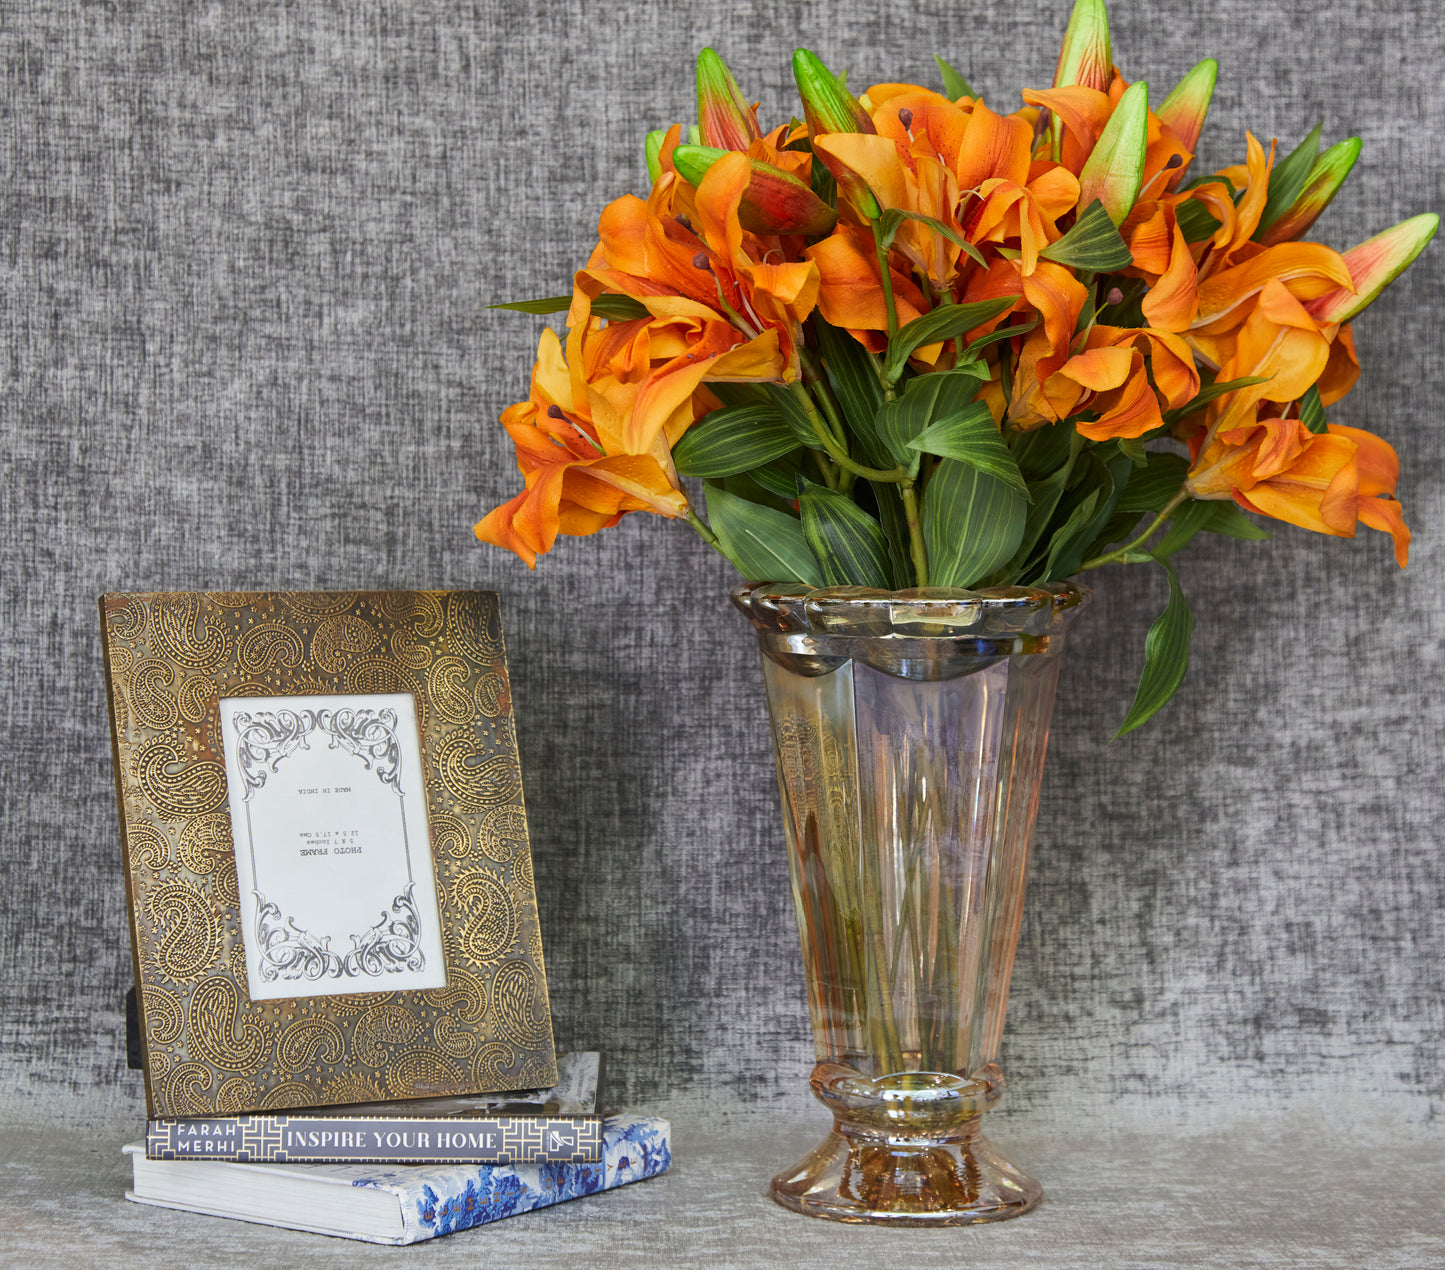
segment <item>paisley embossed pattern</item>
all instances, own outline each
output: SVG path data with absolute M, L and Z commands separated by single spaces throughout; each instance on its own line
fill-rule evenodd
M 478 837 L 483 851 L 491 859 L 499 863 L 507 863 L 521 849 L 525 849 L 528 838 L 525 814 L 521 806 L 507 805 L 492 809 L 483 818 Z
M 493 1012 L 500 1030 L 507 1040 L 524 1049 L 531 1049 L 550 1028 L 545 993 L 539 990 L 538 976 L 530 963 L 513 959 L 505 963 L 496 973 L 493 980 Z
M 215 1093 L 215 1109 L 218 1114 L 225 1115 L 240 1114 L 251 1108 L 258 1106 L 262 1099 L 262 1094 L 254 1082 L 243 1076 L 232 1076 L 225 1080 Z
M 176 700 L 168 691 L 175 678 L 175 672 L 171 665 L 157 659 L 147 659 L 131 667 L 129 681 L 129 698 L 131 709 L 138 719 L 147 726 L 160 730 L 171 728 L 179 720 L 179 708 Z
M 394 1058 L 384 1074 L 388 1092 L 392 1098 L 425 1097 L 442 1095 L 455 1089 L 463 1079 L 462 1067 L 437 1052 L 419 1048 L 405 1051 Z
M 472 836 L 465 822 L 456 816 L 443 813 L 430 816 L 430 826 L 434 850 L 438 857 L 448 855 L 457 860 L 465 859 L 470 853 L 472 844 Z
M 379 1068 L 388 1062 L 388 1050 L 382 1047 L 408 1044 L 424 1031 L 424 1025 L 401 1004 L 378 1005 L 364 1013 L 355 1026 L 352 1052 L 358 1060 L 370 1067 Z
M 515 759 L 509 755 L 484 756 L 478 752 L 476 738 L 468 733 L 454 733 L 443 742 L 437 756 L 437 763 L 444 786 L 463 810 L 478 811 L 504 803 L 516 797 L 521 791 L 520 773 Z
M 156 650 L 187 670 L 208 671 L 220 666 L 225 659 L 230 644 L 224 629 L 220 624 L 207 621 L 203 613 L 204 597 L 195 594 L 183 595 L 158 600 L 151 607 L 151 623 L 157 646 Z
M 427 673 L 427 685 L 432 706 L 448 723 L 465 723 L 471 714 L 472 706 L 468 685 L 473 672 L 466 662 L 457 657 L 441 657 L 433 663 Z
M 180 1002 L 175 994 L 155 985 L 146 985 L 142 998 L 143 1019 L 148 1038 L 154 1044 L 169 1045 L 179 1037 L 184 1025 L 184 1016 Z
M 215 872 L 224 860 L 230 858 L 234 873 L 234 854 L 229 816 L 219 813 L 205 813 L 193 817 L 185 823 L 179 838 L 179 851 L 181 862 L 194 873 L 203 875 Z
M 203 1058 L 213 1066 L 228 1071 L 246 1072 L 256 1070 L 267 1056 L 271 1046 L 271 1037 L 265 1028 L 241 1017 L 241 1007 L 236 986 L 229 977 L 214 976 L 202 980 L 191 995 L 188 1018 L 191 1050 L 196 1057 Z
M 525 1063 L 550 1071 L 552 1052 L 518 761 L 496 598 L 481 593 L 382 593 L 291 596 L 268 593 L 109 596 L 103 601 L 106 661 L 123 790 L 127 866 L 137 907 L 151 1114 L 231 1113 L 377 1100 L 396 1090 L 459 1093 L 513 1088 Z M 423 992 L 385 992 L 251 1004 L 218 715 L 220 697 L 402 691 L 416 697 L 447 968 L 447 987 Z
M 171 982 L 182 982 L 201 975 L 209 968 L 220 952 L 218 915 L 204 895 L 181 883 L 168 883 L 156 888 L 147 899 L 146 908 L 156 929 L 155 961 L 159 969 Z
M 143 793 L 155 808 L 168 818 L 179 819 L 215 810 L 226 801 L 225 773 L 222 764 L 212 761 L 187 762 L 174 742 L 163 736 L 147 744 L 136 759 L 135 775 Z
M 465 914 L 465 923 L 457 937 L 462 950 L 469 959 L 479 965 L 489 964 L 506 952 L 515 940 L 517 932 L 517 915 L 510 896 L 501 881 L 486 871 L 474 870 L 460 875 L 453 888 L 457 902 Z
M 214 1079 L 211 1070 L 201 1063 L 193 1062 L 183 1062 L 170 1069 L 161 1082 L 161 1096 L 166 1106 L 175 1109 L 168 1113 L 177 1116 L 192 1116 L 204 1114 L 211 1109 L 211 1104 L 204 1094 L 213 1087 Z
M 305 647 L 301 636 L 291 628 L 275 622 L 258 624 L 248 629 L 239 642 L 239 663 L 245 671 L 254 674 L 270 669 L 294 669 L 300 665 L 305 654 Z
M 145 821 L 140 821 L 128 827 L 128 846 L 130 851 L 139 858 L 147 869 L 158 870 L 169 864 L 171 855 L 171 843 L 165 833 L 155 825 Z
M 381 638 L 377 631 L 359 617 L 351 614 L 342 614 L 323 620 L 312 639 L 311 646 L 312 657 L 320 669 L 334 674 L 343 672 L 351 661 L 351 655 L 368 653 L 380 644 Z
M 282 1034 L 277 1053 L 281 1066 L 292 1072 L 300 1072 L 323 1062 L 333 1065 L 341 1060 L 345 1050 L 345 1042 L 340 1028 L 328 1018 L 314 1017 L 295 1021 Z

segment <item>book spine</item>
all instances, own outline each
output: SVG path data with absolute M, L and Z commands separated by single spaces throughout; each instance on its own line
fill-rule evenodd
M 598 1116 L 554 1116 L 523 1114 L 448 1118 L 380 1117 L 251 1114 L 229 1117 L 149 1120 L 146 1141 L 146 1157 L 155 1160 L 204 1160 L 255 1163 L 440 1164 L 528 1165 L 542 1163 L 594 1164 L 602 1159 L 602 1119 Z
M 583 1165 L 554 1163 L 429 1171 L 412 1183 L 372 1180 L 353 1184 L 383 1186 L 399 1196 L 404 1226 L 403 1243 L 415 1243 L 653 1177 L 667 1170 L 671 1163 L 669 1122 L 659 1118 L 609 1117 L 604 1124 L 601 1160 Z

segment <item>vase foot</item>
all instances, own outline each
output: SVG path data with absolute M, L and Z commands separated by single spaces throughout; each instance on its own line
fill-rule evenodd
M 1003 1220 L 1024 1214 L 1037 1205 L 1043 1194 L 1041 1183 L 1005 1160 L 977 1129 L 962 1140 L 924 1144 L 899 1140 L 851 1138 L 836 1130 L 791 1169 L 773 1178 L 769 1193 L 780 1205 L 803 1214 L 841 1222 L 913 1226 L 950 1226 Z

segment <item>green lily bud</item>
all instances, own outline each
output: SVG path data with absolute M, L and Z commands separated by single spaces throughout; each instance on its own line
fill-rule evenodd
M 1207 58 L 1197 64 L 1180 82 L 1165 99 L 1156 112 L 1157 118 L 1171 129 L 1188 151 L 1195 151 L 1210 104 L 1218 75 L 1218 64 L 1215 59 Z
M 1354 292 L 1341 288 L 1306 303 L 1307 310 L 1320 322 L 1343 323 L 1353 319 L 1380 295 L 1383 291 L 1420 253 L 1433 237 L 1439 226 L 1439 215 L 1423 214 L 1409 219 L 1375 236 L 1347 252 L 1342 256 L 1354 282 Z
M 659 129 L 648 132 L 645 142 L 645 156 L 650 182 L 655 185 L 661 175 L 661 152 L 667 130 Z
M 1108 91 L 1113 75 L 1111 43 L 1107 11 L 1103 0 L 1076 0 L 1062 44 L 1053 83 L 1055 88 L 1077 85 Z
M 877 134 L 869 113 L 810 50 L 800 49 L 794 52 L 793 71 L 811 140 L 832 133 L 854 133 Z M 867 220 L 877 219 L 882 213 L 879 205 L 864 181 L 849 168 L 815 148 L 815 158 L 823 162 L 836 181 L 840 192 Z
M 1130 85 L 1119 101 L 1079 176 L 1080 191 L 1078 206 L 1085 209 L 1097 198 L 1117 228 L 1126 219 L 1140 193 L 1147 148 L 1149 111 L 1147 84 L 1141 81 Z
M 1300 239 L 1329 204 L 1348 176 L 1361 150 L 1360 138 L 1350 138 L 1327 149 L 1315 159 L 1304 188 L 1291 206 L 1283 213 L 1260 239 L 1264 246 Z
M 760 139 L 762 135 L 753 109 L 746 100 L 724 61 L 712 48 L 704 48 L 697 59 L 697 87 L 698 115 L 702 141 L 705 145 L 730 150 L 746 151 L 751 141 Z
M 837 220 L 833 209 L 816 196 L 809 186 L 791 175 L 761 160 L 750 159 L 751 179 L 739 205 L 739 221 L 744 229 L 759 235 L 798 234 L 815 237 L 827 233 Z M 673 162 L 680 175 L 692 185 L 699 186 L 711 165 L 731 151 L 719 148 L 685 145 L 674 150 Z
M 822 135 L 832 132 L 876 133 L 870 117 L 861 104 L 810 50 L 800 49 L 794 52 L 793 70 L 810 135 Z

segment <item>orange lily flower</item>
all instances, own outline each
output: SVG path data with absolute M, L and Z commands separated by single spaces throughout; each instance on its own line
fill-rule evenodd
M 1404 568 L 1411 536 L 1393 494 L 1398 478 L 1398 460 L 1393 449 L 1381 439 L 1361 430 L 1330 424 L 1326 433 L 1312 434 L 1299 419 L 1252 418 L 1238 426 L 1213 433 L 1198 452 L 1185 485 L 1192 497 L 1205 500 L 1233 499 L 1241 508 L 1333 536 L 1354 537 L 1358 522 L 1391 534 L 1397 563 Z
M 645 454 L 675 412 L 686 407 L 698 387 L 707 380 L 790 381 L 797 377 L 800 325 L 816 304 L 820 279 L 812 262 L 771 262 L 774 242 L 745 233 L 739 221 L 739 207 L 752 177 L 747 155 L 730 151 L 711 166 L 695 191 L 678 176 L 670 160 L 676 137 L 663 153 L 663 171 L 647 203 L 628 195 L 607 206 L 599 225 L 601 245 L 577 280 L 578 288 L 594 295 L 605 289 L 633 297 L 656 319 L 687 326 L 686 344 L 672 360 L 654 370 L 638 393 L 622 439 L 627 452 Z
M 627 512 L 649 510 L 668 517 L 685 516 L 689 507 L 663 442 L 654 453 L 633 454 L 622 452 L 617 406 L 637 391 L 610 374 L 614 358 L 625 367 L 635 367 L 635 350 L 628 349 L 616 326 L 606 328 L 587 317 L 569 333 L 573 364 L 565 360 L 557 335 L 548 328 L 541 335 L 529 399 L 506 409 L 501 421 L 514 442 L 526 489 L 474 526 L 478 539 L 512 550 L 534 568 L 537 556 L 550 550 L 558 533 L 581 536 L 614 524 Z M 585 348 L 588 335 L 600 337 L 598 350 Z M 589 363 L 597 378 L 595 385 L 584 382 Z M 579 380 L 587 395 L 578 397 Z

